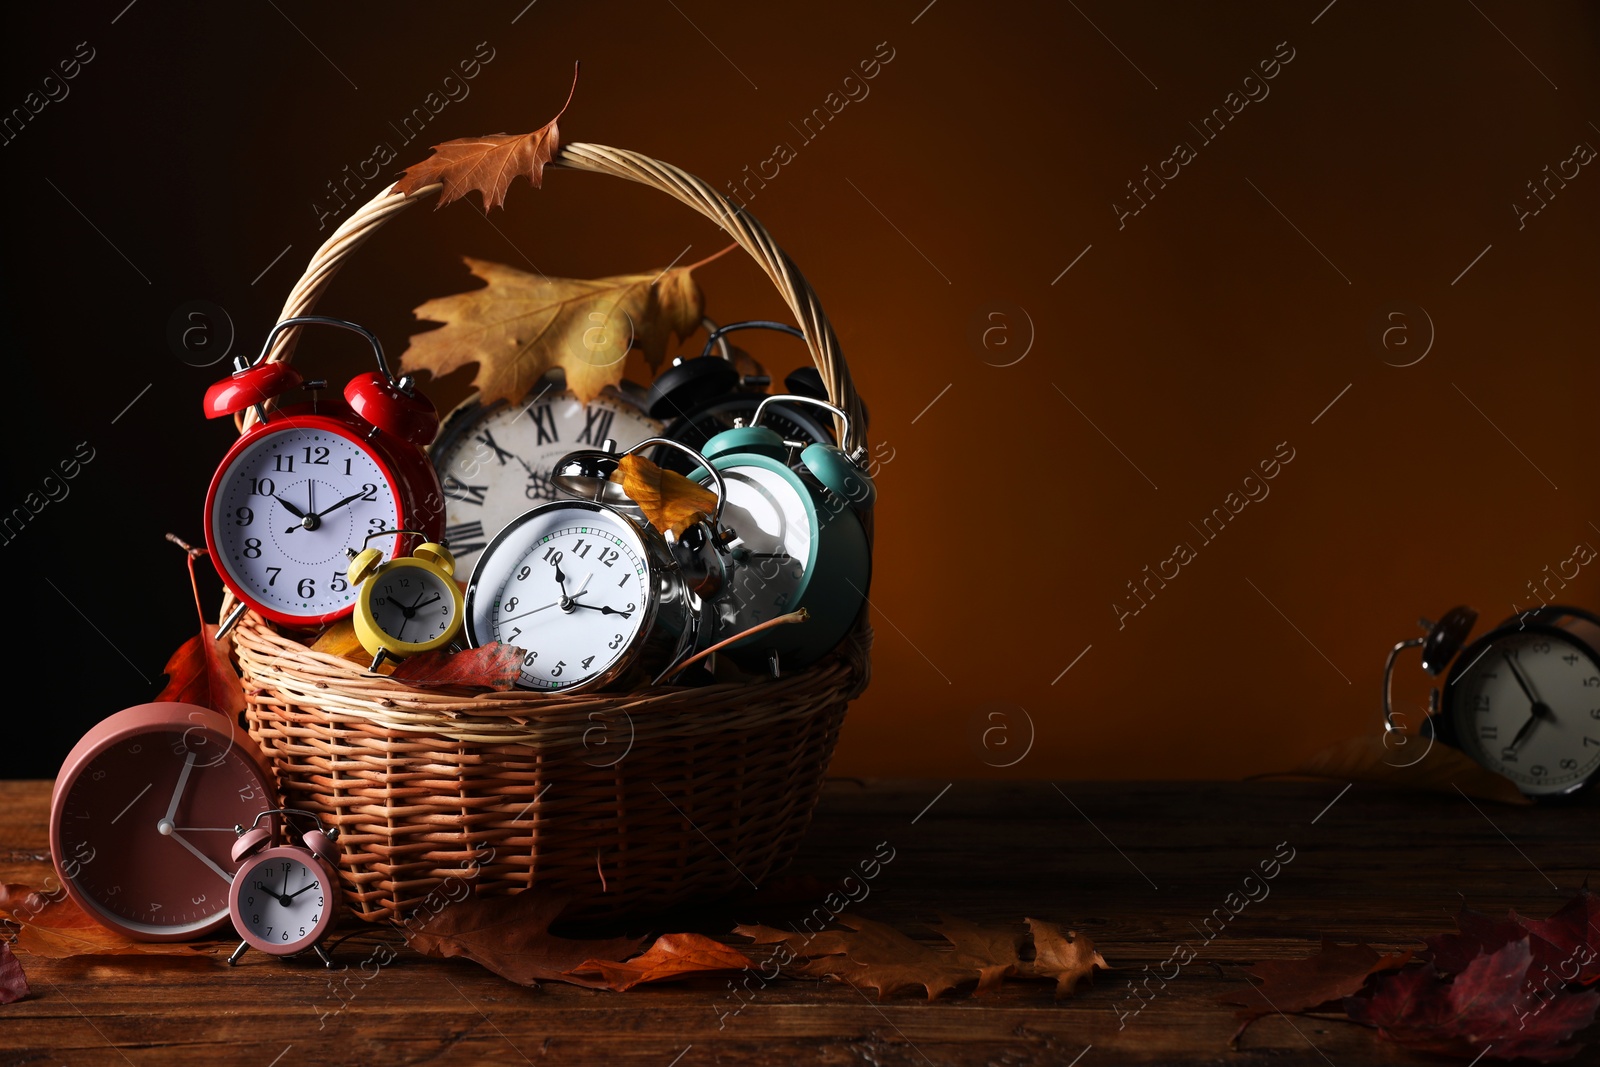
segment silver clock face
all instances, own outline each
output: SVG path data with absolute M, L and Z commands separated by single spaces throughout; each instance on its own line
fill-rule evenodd
M 446 498 L 446 539 L 461 568 L 473 566 L 487 543 L 514 519 L 534 506 L 558 499 L 550 478 L 552 466 L 574 450 L 599 447 L 607 439 L 615 440 L 620 451 L 660 433 L 660 426 L 626 401 L 606 395 L 584 405 L 570 391 L 549 389 L 515 405 L 497 403 L 484 408 L 471 401 L 452 415 L 431 454 Z
M 468 636 L 474 646 L 497 640 L 526 650 L 518 685 L 530 689 L 557 691 L 600 682 L 631 659 L 651 620 L 652 573 L 642 539 L 630 521 L 614 511 L 582 501 L 552 503 L 522 516 L 495 539 L 474 570 L 466 596 Z
M 1600 667 L 1586 649 L 1558 635 L 1530 632 L 1506 636 L 1489 645 L 1474 659 L 1449 683 L 1453 722 L 1460 746 L 1481 763 L 1515 782 L 1527 794 L 1561 794 L 1580 785 L 1600 767 Z

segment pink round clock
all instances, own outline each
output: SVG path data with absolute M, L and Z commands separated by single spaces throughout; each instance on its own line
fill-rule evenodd
M 249 822 L 260 810 L 277 806 L 275 782 L 250 737 L 227 717 L 207 709 L 184 703 L 152 703 L 119 711 L 97 724 L 71 750 L 54 785 L 49 832 L 55 871 L 74 900 L 95 920 L 132 938 L 147 941 L 180 940 L 213 932 L 229 922 L 229 892 L 238 864 L 231 856 L 236 824 Z

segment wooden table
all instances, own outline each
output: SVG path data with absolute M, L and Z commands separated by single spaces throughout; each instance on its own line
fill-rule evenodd
M 276 961 L 252 952 L 236 970 L 216 959 L 120 958 L 42 960 L 20 954 L 35 995 L 0 1009 L 0 1064 L 455 1064 L 737 1064 L 998 1065 L 1207 1062 L 1339 1065 L 1438 1061 L 1409 1057 L 1348 1020 L 1273 1016 L 1256 1023 L 1237 1052 L 1227 1048 L 1234 1018 L 1215 998 L 1247 988 L 1241 964 L 1310 954 L 1323 936 L 1410 947 L 1416 937 L 1447 930 L 1464 896 L 1474 907 L 1544 916 L 1572 894 L 1597 865 L 1596 803 L 1556 808 L 1510 808 L 1448 795 L 1399 794 L 1333 784 L 884 782 L 830 781 L 796 871 L 836 882 L 887 841 L 895 853 L 857 912 L 936 941 L 919 923 L 943 911 L 984 923 L 1043 918 L 1087 931 L 1115 967 L 1073 998 L 1055 1001 L 1049 984 L 1010 982 L 997 996 L 875 1000 L 849 986 L 782 981 L 765 988 L 736 1014 L 726 981 L 708 979 L 617 994 L 554 984 L 537 989 L 517 987 L 469 963 L 405 955 L 340 1000 L 315 961 Z M 45 878 L 48 782 L 0 782 L 0 879 L 38 884 Z M 1209 944 L 1197 928 L 1261 861 L 1294 850 L 1263 900 L 1249 905 Z M 1179 941 L 1196 948 L 1199 956 L 1136 1015 L 1126 985 L 1169 957 Z M 681 920 L 711 932 L 760 917 L 725 913 Z M 1600 1063 L 1595 1047 L 1574 1062 Z

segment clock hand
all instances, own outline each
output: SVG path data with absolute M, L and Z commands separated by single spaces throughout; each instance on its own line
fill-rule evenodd
M 296 506 L 280 496 L 274 495 L 274 498 L 287 510 L 296 517 L 303 519 L 306 513 Z
M 608 606 L 598 606 L 579 603 L 575 603 L 574 607 L 600 611 L 602 614 L 611 615 L 619 615 L 625 618 L 631 618 L 631 612 L 614 609 Z
M 1543 703 L 1534 693 L 1518 667 L 1515 658 L 1508 652 L 1503 652 L 1502 656 L 1510 668 L 1519 687 L 1530 702 L 1537 707 Z
M 114 824 L 140 799 L 153 787 L 153 782 L 146 785 L 124 808 L 110 822 Z
M 440 596 L 436 593 L 431 599 L 411 605 L 411 611 L 421 610 L 419 608 L 440 600 Z
M 172 832 L 169 836 L 194 855 L 226 882 L 232 883 L 232 875 L 178 833 Z
M 288 906 L 290 899 L 284 896 L 268 884 L 264 885 L 258 881 L 253 883 L 256 888 L 272 897 L 284 906 Z
M 346 497 L 328 508 L 312 513 L 320 518 L 351 503 L 365 496 L 365 490 Z
M 317 881 L 313 881 L 294 893 L 289 895 L 286 899 L 291 900 L 301 894 L 312 888 L 314 888 L 319 884 Z
M 193 768 L 197 755 L 191 750 L 187 755 L 184 766 L 179 776 L 166 813 L 157 825 L 158 832 L 169 835 L 173 830 L 175 816 L 183 795 L 189 776 Z
M 549 608 L 557 606 L 564 602 L 565 598 L 562 600 L 555 601 L 542 606 L 509 618 L 500 620 L 502 624 L 507 622 L 516 620 Z

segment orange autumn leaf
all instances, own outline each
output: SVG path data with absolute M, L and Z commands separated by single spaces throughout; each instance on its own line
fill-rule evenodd
M 577 940 L 555 936 L 549 929 L 571 901 L 567 898 L 554 897 L 531 889 L 513 895 L 497 897 L 469 897 L 442 907 L 410 932 L 409 944 L 428 957 L 467 957 L 508 980 L 528 986 L 540 981 L 559 981 L 594 987 L 603 983 L 576 977 L 569 972 L 598 957 L 627 956 L 641 947 L 638 939 Z
M 484 211 L 503 205 L 509 185 L 519 176 L 527 177 L 535 188 L 541 188 L 544 168 L 559 147 L 558 121 L 572 101 L 578 79 L 578 67 L 575 63 L 572 85 L 567 100 L 554 118 L 543 127 L 523 135 L 497 134 L 453 140 L 434 146 L 429 158 L 408 168 L 394 184 L 395 191 L 409 197 L 428 185 L 443 184 L 436 207 L 441 207 L 474 191 L 479 192 Z
M 713 491 L 690 480 L 681 474 L 660 467 L 644 456 L 634 454 L 621 457 L 614 480 L 620 481 L 626 495 L 638 505 L 650 523 L 659 531 L 679 536 L 693 524 L 706 518 L 716 509 L 717 497 Z
M 1095 969 L 1110 968 L 1089 937 L 1075 931 L 1064 931 L 1056 924 L 1030 918 L 1026 920 L 1032 934 L 1036 958 L 1023 964 L 1019 971 L 1022 975 L 1053 979 L 1057 982 L 1056 996 L 1070 994 L 1084 978 L 1091 978 Z
M 742 971 L 752 965 L 751 959 L 736 949 L 699 934 L 662 934 L 646 952 L 625 962 L 614 962 L 590 959 L 572 970 L 575 975 L 598 974 L 607 988 L 620 993 L 641 984 Z
M 1533 803 L 1508 779 L 1487 769 L 1460 750 L 1415 737 L 1407 738 L 1405 744 L 1388 747 L 1375 731 L 1341 743 L 1314 755 L 1290 771 L 1286 775 L 1366 781 L 1431 792 L 1454 793 L 1457 788 L 1468 796 L 1510 804 L 1525 805 Z
M 165 668 L 169 680 L 156 698 L 157 702 L 170 701 L 188 703 L 207 708 L 232 718 L 244 709 L 246 703 L 240 678 L 232 665 L 223 642 L 216 640 L 217 625 L 207 622 L 198 589 L 195 563 L 198 556 L 209 555 L 206 550 L 192 548 L 169 533 L 166 538 L 185 549 L 200 628 L 200 632 L 182 645 L 170 656 Z
M 338 621 L 328 627 L 310 646 L 312 650 L 366 665 L 370 663 L 372 657 L 365 650 L 354 630 L 352 621 L 348 618 Z

